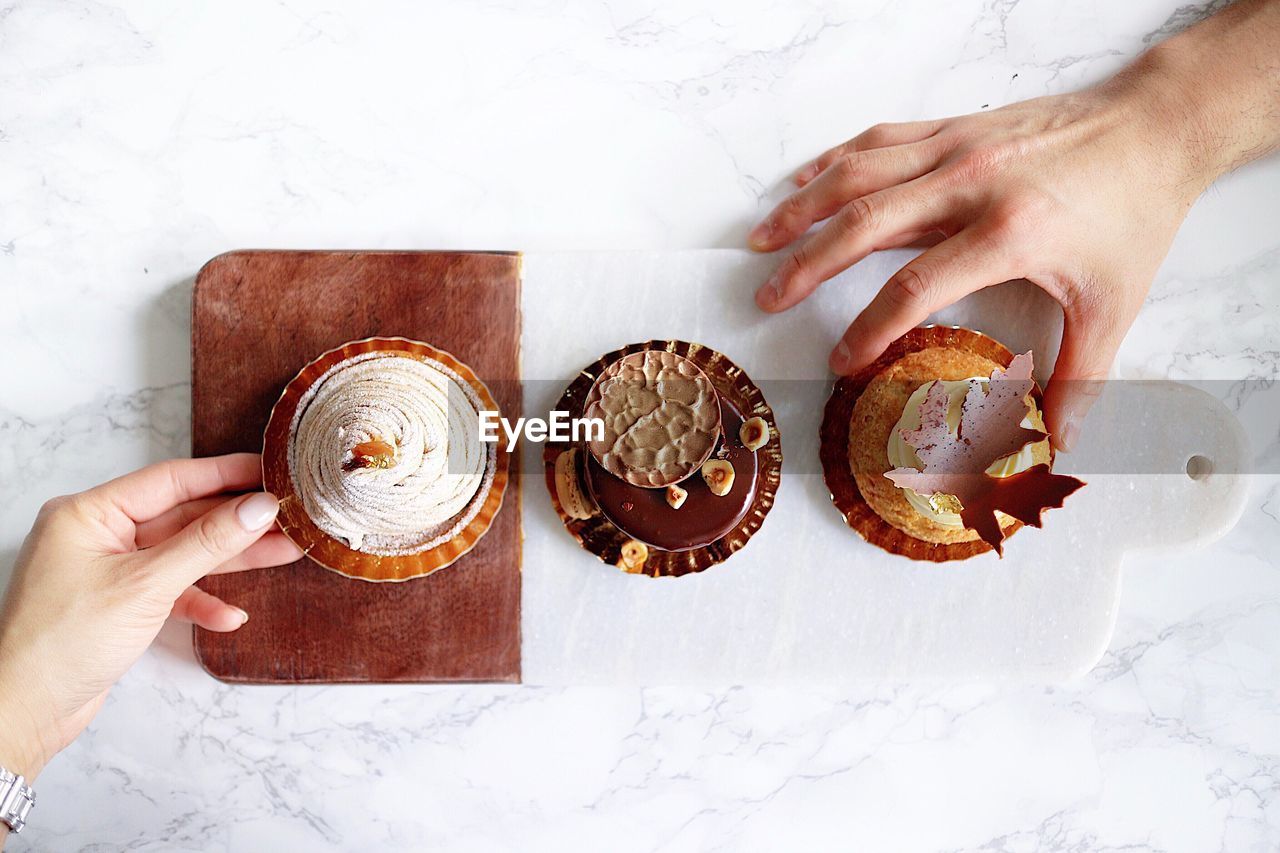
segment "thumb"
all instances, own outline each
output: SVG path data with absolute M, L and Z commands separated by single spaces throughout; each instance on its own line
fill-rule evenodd
M 1125 326 L 1085 313 L 1065 312 L 1062 342 L 1051 379 L 1046 390 L 1044 399 L 1045 417 L 1055 448 L 1068 453 L 1078 440 L 1083 422 L 1093 404 L 1101 394 L 1125 332 Z
M 881 289 L 849 327 L 831 355 L 829 363 L 833 372 L 843 376 L 855 373 L 873 362 L 898 338 L 927 319 L 933 313 L 978 290 L 1016 276 L 1005 261 L 1003 249 L 980 228 L 974 227 L 965 230 L 927 250 L 900 269 Z
M 248 495 L 223 503 L 193 521 L 174 535 L 146 551 L 150 560 L 158 564 L 159 570 L 174 577 L 174 581 L 185 587 L 242 553 L 262 537 L 267 532 L 277 516 L 280 502 L 273 494 L 263 492 Z

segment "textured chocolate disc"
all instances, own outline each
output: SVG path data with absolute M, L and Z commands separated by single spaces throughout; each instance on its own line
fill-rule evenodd
M 668 551 L 650 548 L 643 564 L 630 567 L 628 571 L 655 577 L 678 576 L 701 571 L 723 561 L 746 544 L 759 528 L 774 502 L 782 468 L 782 450 L 774 415 L 759 389 L 739 367 L 722 354 L 698 344 L 671 340 L 656 340 L 631 345 L 605 355 L 581 371 L 559 399 L 555 408 L 578 418 L 584 410 L 587 398 L 598 377 L 617 360 L 633 353 L 656 350 L 678 354 L 692 362 L 706 375 L 720 396 L 733 404 L 745 419 L 760 416 L 769 425 L 770 441 L 756 452 L 757 472 L 755 494 L 745 515 L 722 537 L 704 546 L 682 551 Z M 574 519 L 565 512 L 557 497 L 555 463 L 558 456 L 573 446 L 567 442 L 547 442 L 544 446 L 544 474 L 551 501 L 566 528 L 584 548 L 605 562 L 617 565 L 622 559 L 624 546 L 635 541 L 599 512 L 587 519 Z M 588 454 L 580 452 L 578 461 L 580 466 Z
M 826 482 L 834 504 L 849 525 L 867 541 L 887 551 L 918 560 L 941 562 L 966 559 L 993 549 L 981 539 L 966 542 L 936 543 L 919 539 L 885 521 L 867 501 L 858 485 L 851 460 L 862 454 L 851 453 L 851 443 L 857 441 L 857 424 L 851 424 L 859 398 L 876 377 L 907 355 L 933 348 L 951 349 L 974 354 L 1006 368 L 1014 356 L 1006 347 L 981 333 L 954 327 L 928 326 L 911 330 L 893 343 L 879 359 L 854 376 L 838 378 L 826 405 L 820 433 L 820 457 Z M 1022 525 L 1015 521 L 1007 530 L 1010 536 Z M 1038 387 L 1034 393 L 1038 402 L 1040 394 Z M 900 410 L 892 416 L 895 423 Z
M 593 458 L 609 473 L 636 487 L 661 488 L 683 481 L 707 460 L 720 437 L 721 421 L 718 395 L 706 374 L 689 359 L 667 350 L 647 350 L 628 354 L 609 365 L 592 386 L 585 403 L 585 417 L 603 421 L 603 436 L 586 444 Z
M 680 508 L 673 508 L 667 498 L 667 490 L 634 486 L 607 472 L 592 458 L 588 458 L 585 472 L 591 498 L 605 516 L 626 533 L 650 546 L 669 551 L 681 551 L 709 545 L 732 531 L 750 509 L 756 488 L 758 465 L 756 454 L 743 446 L 738 435 L 743 420 L 732 400 L 720 401 L 724 429 L 721 442 L 713 457 L 729 463 L 734 470 L 733 484 L 728 494 L 714 495 L 702 475 L 696 471 L 678 485 L 686 494 Z

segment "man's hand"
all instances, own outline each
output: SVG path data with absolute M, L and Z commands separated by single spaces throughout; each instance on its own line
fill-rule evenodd
M 831 370 L 851 374 L 874 361 L 895 338 L 969 293 L 1010 279 L 1027 278 L 1053 296 L 1064 309 L 1064 339 L 1044 401 L 1048 423 L 1058 449 L 1069 449 L 1179 227 L 1194 200 L 1222 172 L 1273 148 L 1280 137 L 1280 59 L 1280 1 L 1257 0 L 1236 6 L 1160 46 L 1111 81 L 1083 93 L 1041 98 L 989 112 L 942 120 L 878 125 L 802 167 L 795 179 L 799 188 L 750 233 L 749 242 L 758 251 L 772 251 L 796 244 L 816 222 L 827 223 L 796 246 L 755 296 L 763 311 L 782 312 L 805 298 L 824 282 L 872 252 L 939 235 L 943 239 L 897 272 L 849 327 L 830 356 Z
M 80 494 L 54 499 L 44 506 L 20 552 L 0 617 L 0 764 L 33 779 L 51 756 L 71 742 L 94 717 L 109 689 L 153 641 L 168 616 L 215 631 L 234 631 L 247 621 L 247 614 L 192 585 L 205 575 L 287 564 L 300 558 L 300 550 L 272 526 L 279 506 L 275 497 L 266 493 L 231 495 L 261 486 L 260 457 L 252 453 L 166 462 L 132 473 Z

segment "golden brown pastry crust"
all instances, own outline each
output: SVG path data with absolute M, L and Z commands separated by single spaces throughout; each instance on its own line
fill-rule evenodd
M 968 558 L 992 549 L 971 530 L 946 528 L 919 514 L 884 474 L 890 467 L 887 454 L 888 436 L 901 416 L 908 398 L 919 386 L 933 379 L 967 379 L 1007 367 L 1013 355 L 1007 348 L 981 333 L 954 327 L 931 326 L 914 329 L 890 345 L 882 357 L 858 375 L 838 379 L 826 408 L 822 427 L 820 452 L 825 478 L 835 504 L 849 526 L 872 544 L 912 559 L 940 562 Z M 1052 463 L 1052 452 L 1046 445 L 1034 449 L 1035 464 Z M 1022 525 L 1012 519 L 1004 528 L 1008 537 Z
M 892 430 L 900 418 L 910 395 L 922 385 L 934 379 L 961 380 L 977 376 L 988 376 L 1002 365 L 973 352 L 937 347 L 932 347 L 906 355 L 883 370 L 869 383 L 855 404 L 849 430 L 849 460 L 857 485 L 867 503 L 885 521 L 915 538 L 943 544 L 974 541 L 978 534 L 966 528 L 948 528 L 921 514 L 905 499 L 903 491 L 883 475 L 892 468 L 887 455 L 887 446 Z

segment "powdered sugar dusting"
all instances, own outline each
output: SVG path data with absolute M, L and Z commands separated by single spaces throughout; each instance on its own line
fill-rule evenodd
M 362 353 L 331 367 L 304 393 L 291 423 L 288 456 L 290 476 L 308 514 L 321 530 L 362 552 L 384 556 L 399 556 L 427 551 L 453 538 L 474 519 L 491 487 L 496 469 L 496 447 L 479 442 L 479 414 L 483 405 L 476 391 L 452 369 L 430 358 L 390 351 Z M 358 467 L 352 448 L 369 441 L 383 441 L 396 449 L 387 467 Z

